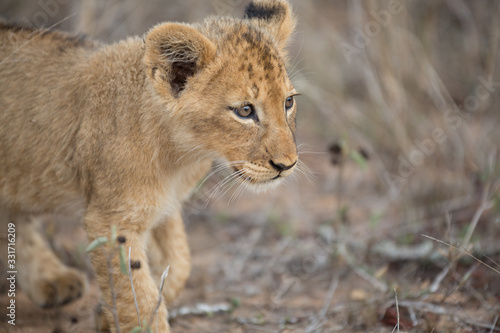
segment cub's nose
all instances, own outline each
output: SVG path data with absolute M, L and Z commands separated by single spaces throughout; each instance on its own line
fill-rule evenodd
M 280 172 L 288 170 L 294 167 L 297 162 L 296 160 L 293 164 L 287 165 L 280 163 L 275 163 L 274 161 L 270 160 L 269 162 L 272 167 L 276 170 Z

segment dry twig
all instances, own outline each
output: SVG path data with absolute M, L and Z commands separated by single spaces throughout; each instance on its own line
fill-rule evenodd
M 494 206 L 493 202 L 489 201 L 489 191 L 491 185 L 487 184 L 484 189 L 482 195 L 480 204 L 474 215 L 470 225 L 464 238 L 464 243 L 463 247 L 466 249 L 468 248 L 470 241 L 480 219 L 484 212 Z
M 324 325 L 324 320 L 331 304 L 333 300 L 333 297 L 339 282 L 339 277 L 335 273 L 332 277 L 328 291 L 325 297 L 324 303 L 322 308 L 316 317 L 310 325 L 306 328 L 305 333 L 311 333 Z
M 148 333 L 148 329 L 152 326 L 153 321 L 156 317 L 160 306 L 161 306 L 162 300 L 162 292 L 166 278 L 168 277 L 170 266 L 167 266 L 167 267 L 162 274 L 161 278 L 161 282 L 160 284 L 158 300 L 156 305 L 148 321 L 147 325 L 146 325 L 141 333 Z M 157 331 L 156 329 L 155 332 Z
M 399 305 L 397 296 L 397 292 L 395 288 L 394 290 L 395 296 L 395 300 L 397 315 L 397 323 L 392 332 L 394 333 L 397 327 L 397 332 L 399 333 L 400 331 L 400 316 Z
M 422 236 L 447 246 L 457 250 L 469 256 L 480 263 L 494 271 L 496 273 L 500 275 L 500 270 L 497 269 L 486 263 L 475 256 L 469 252 L 464 248 L 455 246 L 443 241 L 427 235 L 422 235 Z

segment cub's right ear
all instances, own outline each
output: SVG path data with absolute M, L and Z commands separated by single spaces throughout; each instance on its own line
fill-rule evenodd
M 216 45 L 196 29 L 188 25 L 172 23 L 166 23 L 158 25 L 150 30 L 145 39 L 145 56 L 144 61 L 149 70 L 150 76 L 157 82 L 164 85 L 167 84 L 170 88 L 170 92 L 174 97 L 178 98 L 186 86 L 188 79 L 193 76 L 214 59 L 216 51 Z
M 290 36 L 293 32 L 296 25 L 296 19 L 287 0 L 253 0 L 247 7 L 245 11 L 245 18 L 250 20 L 259 27 L 269 32 L 276 40 L 281 50 L 285 49 Z

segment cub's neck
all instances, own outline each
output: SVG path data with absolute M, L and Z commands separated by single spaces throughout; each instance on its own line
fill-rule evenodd
M 113 44 L 102 47 L 91 53 L 83 69 L 88 100 L 88 106 L 85 111 L 87 118 L 92 120 L 96 126 L 108 131 L 116 139 L 130 142 L 135 145 L 143 148 L 141 151 L 159 159 L 161 167 L 171 173 L 175 173 L 187 167 L 193 168 L 193 164 L 205 164 L 213 159 L 205 152 L 201 151 L 194 145 L 186 145 L 183 134 L 176 130 L 175 120 L 172 115 L 175 111 L 175 103 L 170 104 L 168 100 L 162 99 L 158 96 L 146 71 L 146 67 L 144 63 L 144 45 L 142 39 L 135 37 Z

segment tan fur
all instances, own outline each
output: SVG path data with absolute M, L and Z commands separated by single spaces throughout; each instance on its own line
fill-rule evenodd
M 25 29 L 0 23 L 0 206 L 7 210 L 11 220 L 18 224 L 18 239 L 31 240 L 34 250 L 18 249 L 42 254 L 51 264 L 42 266 L 38 256 L 20 263 L 26 275 L 38 273 L 55 286 L 55 291 L 40 287 L 40 281 L 23 282 L 22 286 L 30 297 L 41 305 L 58 305 L 78 297 L 85 289 L 84 279 L 52 257 L 35 231 L 26 220 L 42 212 L 83 210 L 84 225 L 90 240 L 110 234 L 111 226 L 116 226 L 118 234 L 126 238 L 126 247 L 132 246 L 132 259 L 142 265 L 132 273 L 142 319 L 152 313 L 158 297 L 159 275 L 168 264 L 172 267 L 163 294 L 170 303 L 182 289 L 190 271 L 189 251 L 180 212 L 182 202 L 210 168 L 214 160 L 225 161 L 250 188 L 268 189 L 293 172 L 297 157 L 294 133 L 296 105 L 285 111 L 285 100 L 296 93 L 285 68 L 286 53 L 285 46 L 295 24 L 288 3 L 282 0 L 255 0 L 248 8 L 244 19 L 212 17 L 197 25 L 165 23 L 155 27 L 143 38 L 131 38 L 112 45 L 106 45 L 56 32 Z M 127 332 L 138 325 L 129 279 L 120 273 L 115 259 L 113 275 L 121 330 Z M 104 249 L 99 249 L 91 255 L 104 302 L 112 304 Z M 252 119 L 241 119 L 233 109 L 252 103 L 257 115 Z M 158 311 L 158 332 L 169 332 L 166 307 L 162 304 Z M 111 321 L 111 313 L 106 312 L 107 320 Z M 280 165 L 291 169 L 280 170 Z

